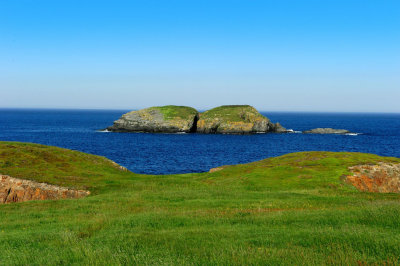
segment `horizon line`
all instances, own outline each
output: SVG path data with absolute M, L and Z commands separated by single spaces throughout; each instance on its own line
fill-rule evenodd
M 89 111 L 135 111 L 149 107 L 139 108 L 91 108 L 69 107 L 0 107 L 0 110 L 63 110 L 68 111 L 68 110 L 72 111 L 76 110 Z M 367 113 L 372 114 L 400 114 L 400 111 L 397 112 L 393 111 L 333 111 L 329 110 L 325 111 L 315 110 L 317 111 L 305 110 L 267 110 L 257 109 L 257 111 L 262 112 L 270 112 L 293 113 L 354 113 L 363 114 Z M 213 108 L 207 109 L 198 109 L 194 108 L 200 112 L 204 112 Z

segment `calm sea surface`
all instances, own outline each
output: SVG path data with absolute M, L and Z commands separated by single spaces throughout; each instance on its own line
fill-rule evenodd
M 96 131 L 110 125 L 128 110 L 115 111 L 95 110 L 39 110 L 17 109 L 0 109 L 0 141 L 13 141 L 30 142 L 57 146 L 99 155 L 105 156 L 137 173 L 154 174 L 186 173 L 191 172 L 202 172 L 221 165 L 245 163 L 292 152 L 305 151 L 351 151 L 373 153 L 384 156 L 391 156 L 400 157 L 400 114 L 322 113 L 301 113 L 261 112 L 266 116 L 270 118 L 272 122 L 279 122 L 288 129 L 299 131 L 320 127 L 344 128 L 361 134 L 357 135 L 319 135 L 294 133 L 290 134 L 221 135 L 183 134 L 108 133 Z

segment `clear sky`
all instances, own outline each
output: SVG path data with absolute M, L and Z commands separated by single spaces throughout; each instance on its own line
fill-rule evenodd
M 0 5 L 0 107 L 81 108 L 134 109 L 156 105 L 190 105 L 200 110 L 225 104 L 250 104 L 261 110 L 282 111 L 345 111 L 400 112 L 400 1 L 304 0 L 262 0 L 223 1 L 191 0 L 92 1 L 54 0 L 49 1 L 31 0 L 1 0 Z

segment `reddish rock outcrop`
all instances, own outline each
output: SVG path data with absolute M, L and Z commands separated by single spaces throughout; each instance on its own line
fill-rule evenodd
M 373 192 L 388 193 L 400 193 L 400 164 L 379 163 L 378 165 L 361 165 L 350 167 L 349 170 L 354 174 L 346 177 L 346 181 L 354 186 L 361 191 Z
M 68 189 L 68 188 L 27 180 L 15 178 L 8 176 L 4 175 L 0 175 L 0 204 L 7 203 L 16 202 L 20 202 L 34 200 L 51 200 L 73 198 L 79 198 L 84 197 L 90 194 L 90 191 Z
M 217 167 L 215 168 L 211 168 L 209 171 L 209 173 L 212 173 L 223 170 L 225 168 L 221 167 Z

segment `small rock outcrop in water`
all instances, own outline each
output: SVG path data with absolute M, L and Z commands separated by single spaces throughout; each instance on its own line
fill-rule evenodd
M 285 133 L 290 132 L 285 128 L 278 122 L 274 124 L 272 122 L 272 131 L 278 133 Z
M 68 189 L 68 188 L 27 180 L 15 178 L 8 176 L 4 175 L 0 175 L 0 204 L 15 202 L 21 202 L 33 200 L 53 200 L 57 199 L 78 198 L 84 197 L 90 194 L 90 191 Z
M 288 132 L 283 126 L 278 123 L 273 123 L 267 118 L 260 114 L 254 107 L 247 105 L 230 105 L 217 107 L 200 114 L 194 108 L 182 106 L 170 106 L 152 107 L 127 113 L 114 122 L 113 126 L 108 127 L 107 130 L 115 132 L 143 132 L 166 133 L 177 133 L 181 132 L 188 133 L 214 133 L 237 134 L 263 133 L 272 132 L 283 133 Z
M 354 186 L 361 191 L 373 192 L 388 193 L 400 193 L 400 164 L 381 163 L 377 165 L 361 165 L 350 167 L 349 169 L 353 174 L 346 177 L 346 181 Z
M 270 120 L 259 113 L 254 107 L 247 105 L 228 105 L 217 107 L 200 114 L 199 120 L 197 124 L 197 132 L 202 133 L 216 133 L 239 134 L 260 133 L 273 132 L 277 132 L 281 133 L 286 132 L 286 129 L 282 127 L 279 123 L 274 124 Z
M 343 129 L 324 128 L 316 128 L 311 130 L 303 131 L 303 133 L 308 134 L 344 134 L 351 133 L 350 131 Z
M 143 132 L 166 133 L 176 133 L 183 132 L 187 133 L 196 131 L 196 124 L 198 117 L 198 112 L 194 108 L 183 106 L 170 106 L 152 107 L 137 111 L 133 111 L 125 114 L 120 118 L 114 122 L 113 126 L 108 127 L 107 130 L 117 132 Z

